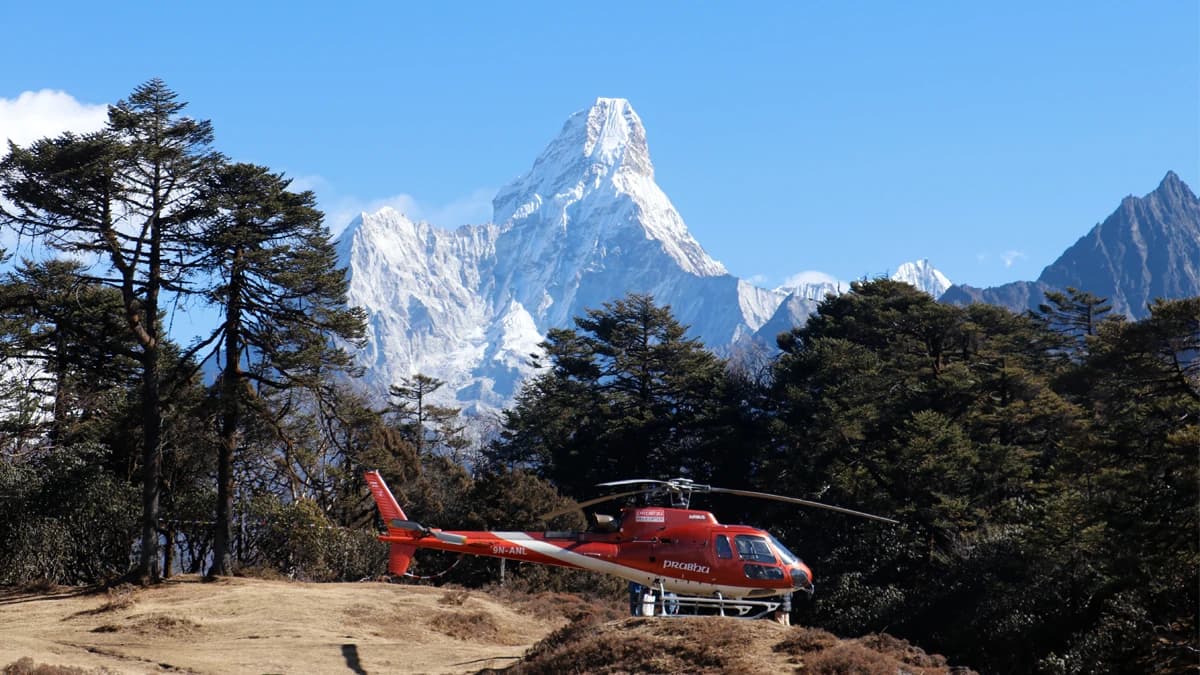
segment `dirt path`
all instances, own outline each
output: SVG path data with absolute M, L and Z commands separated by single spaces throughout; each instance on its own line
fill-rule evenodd
M 186 576 L 157 587 L 105 594 L 84 594 L 73 589 L 47 593 L 0 591 L 0 668 L 25 656 L 39 663 L 109 669 L 116 672 L 275 673 L 461 673 L 508 665 L 537 641 L 566 622 L 560 618 L 539 619 L 520 614 L 480 593 L 456 594 L 438 589 L 377 583 L 319 584 L 239 579 L 207 583 Z

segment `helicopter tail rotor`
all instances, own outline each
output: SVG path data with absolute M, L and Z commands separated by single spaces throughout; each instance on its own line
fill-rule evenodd
M 432 536 L 439 541 L 446 543 L 457 545 L 462 545 L 466 543 L 467 537 L 461 535 L 445 532 L 439 529 L 430 528 L 414 521 L 395 519 L 390 522 L 392 527 L 399 529 L 410 531 L 417 532 L 417 538 Z

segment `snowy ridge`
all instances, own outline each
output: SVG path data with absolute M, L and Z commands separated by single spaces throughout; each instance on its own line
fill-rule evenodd
M 927 258 L 901 264 L 889 278 L 907 283 L 925 292 L 935 298 L 939 297 L 953 284 L 944 274 L 932 266 Z
M 480 361 L 487 347 L 491 310 L 478 293 L 484 261 L 492 256 L 497 230 L 494 226 L 465 226 L 452 231 L 438 229 L 426 223 L 415 223 L 389 207 L 372 214 L 362 214 L 343 232 L 338 245 L 340 263 L 347 267 L 350 280 L 349 303 L 368 310 L 367 346 L 356 354 L 359 364 L 367 368 L 366 384 L 375 398 L 383 398 L 388 386 L 417 373 L 426 373 L 445 380 L 450 390 L 470 385 L 469 364 Z

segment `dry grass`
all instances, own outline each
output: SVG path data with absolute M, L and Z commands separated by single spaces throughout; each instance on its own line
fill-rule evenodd
M 107 667 L 114 672 L 281 673 L 408 672 L 433 673 L 463 673 L 510 663 L 537 641 L 567 621 L 559 616 L 529 616 L 482 593 L 448 593 L 442 589 L 396 584 L 366 583 L 317 584 L 227 577 L 208 583 L 195 576 L 173 578 L 162 584 L 128 591 L 118 587 L 108 596 L 74 590 L 37 594 L 0 588 L 0 666 L 30 656 L 20 667 L 28 669 L 34 663 L 59 664 L 88 672 Z
M 136 600 L 135 596 L 136 588 L 130 584 L 122 584 L 113 588 L 107 589 L 104 602 L 97 607 L 80 611 L 67 619 L 81 616 L 91 616 L 124 610 L 133 606 Z
M 47 579 L 39 579 L 19 585 L 16 590 L 21 593 L 42 594 L 54 592 L 59 588 L 56 585 Z
M 487 595 L 527 615 L 538 617 L 560 617 L 572 622 L 589 621 L 611 621 L 621 619 L 628 616 L 628 608 L 624 601 L 597 597 L 586 597 L 569 593 L 548 591 L 533 593 L 528 593 L 504 587 L 491 587 L 485 590 Z
M 160 614 L 152 614 L 145 616 L 135 617 L 123 624 L 103 624 L 91 630 L 96 633 L 132 633 L 145 636 L 186 637 L 201 631 L 201 625 L 187 618 Z
M 718 617 L 630 618 L 623 600 L 549 592 L 528 594 L 513 590 L 465 591 L 461 589 L 374 583 L 317 584 L 227 577 L 210 584 L 191 576 L 144 588 L 117 587 L 104 596 L 59 587 L 42 593 L 0 588 L 0 664 L 11 663 L 0 673 L 66 675 L 112 672 L 294 672 L 315 673 L 376 672 L 461 673 L 489 672 L 521 673 L 796 673 L 826 675 L 848 673 L 904 673 L 931 675 L 951 672 L 944 659 L 883 633 L 847 641 L 816 629 Z
M 785 639 L 774 646 L 772 650 L 794 656 L 802 656 L 809 653 L 827 649 L 838 643 L 839 639 L 833 634 L 821 629 L 801 627 L 796 627 Z
M 520 645 L 525 643 L 524 638 L 499 622 L 491 612 L 480 610 L 471 611 L 454 611 L 439 613 L 430 620 L 430 626 L 439 633 L 458 640 L 469 640 L 504 645 Z
M 780 660 L 768 657 L 765 664 L 756 660 L 757 652 L 753 647 L 761 634 L 772 634 L 776 630 L 765 622 L 753 623 L 715 617 L 682 617 L 673 619 L 633 618 L 603 624 L 585 621 L 572 623 L 549 636 L 528 652 L 524 661 L 503 672 L 514 675 L 567 673 L 727 673 L 733 675 L 775 672 Z
M 105 668 L 95 669 L 88 669 L 69 666 L 61 666 L 36 663 L 30 657 L 24 657 L 3 667 L 0 671 L 0 675 L 105 675 L 116 672 Z
M 871 650 L 861 644 L 853 642 L 841 642 L 827 649 L 811 654 L 804 662 L 804 672 L 814 675 L 894 675 L 899 671 L 894 660 Z
M 464 589 L 451 588 L 446 590 L 438 602 L 443 605 L 461 606 L 470 598 L 470 592 Z
M 908 665 L 923 669 L 932 669 L 936 671 L 947 668 L 947 662 L 945 657 L 939 654 L 930 655 L 906 641 L 884 633 L 861 637 L 857 640 L 864 646 L 889 656 Z
M 717 617 L 679 617 L 675 618 L 634 618 L 610 623 L 580 622 L 569 624 L 535 645 L 521 662 L 502 672 L 512 675 L 534 675 L 560 673 L 718 673 L 748 674 L 790 672 L 817 675 L 894 675 L 899 672 L 920 675 L 950 674 L 944 657 L 928 654 L 904 641 L 882 633 L 857 640 L 842 640 L 824 630 L 802 627 L 786 627 L 770 622 Z
M 245 578 L 269 581 L 289 581 L 288 577 L 277 569 L 272 567 L 246 566 L 236 570 L 236 576 Z

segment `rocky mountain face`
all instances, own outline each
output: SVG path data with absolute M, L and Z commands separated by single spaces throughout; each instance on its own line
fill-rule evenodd
M 1071 287 L 1109 298 L 1114 312 L 1135 319 L 1148 316 L 1147 305 L 1157 298 L 1180 298 L 1200 295 L 1200 200 L 1174 172 L 1168 172 L 1155 190 L 1141 198 L 1127 196 L 1110 216 L 1080 239 L 1044 270 L 1036 281 L 1023 281 L 982 289 L 964 285 L 951 287 L 939 298 L 944 302 L 963 304 L 978 301 L 1003 306 L 1016 311 L 1034 310 L 1044 301 L 1046 291 Z
M 368 344 L 358 359 L 368 369 L 364 382 L 372 394 L 381 398 L 389 385 L 419 372 L 444 380 L 443 399 L 463 407 L 497 408 L 510 401 L 520 380 L 531 371 L 528 360 L 549 328 L 571 325 L 572 318 L 631 292 L 650 293 L 711 348 L 722 348 L 752 338 L 776 313 L 788 293 L 759 288 L 732 276 L 699 245 L 656 182 L 642 122 L 626 100 L 601 98 L 589 109 L 571 116 L 526 174 L 499 191 L 493 202 L 493 223 L 448 230 L 412 221 L 392 209 L 361 215 L 343 232 L 338 244 L 341 263 L 349 268 L 351 302 L 369 313 Z

